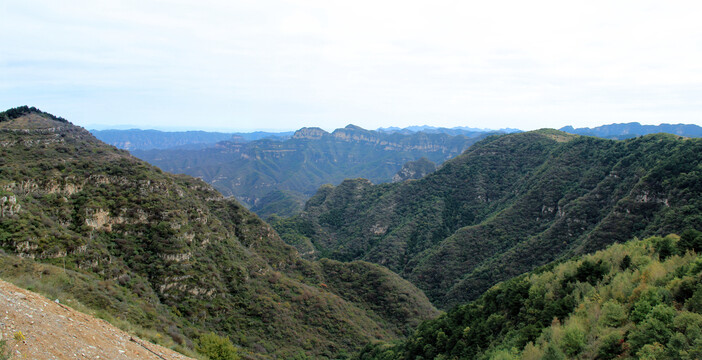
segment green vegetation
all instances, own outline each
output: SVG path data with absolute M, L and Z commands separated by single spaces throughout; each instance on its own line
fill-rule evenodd
M 10 349 L 8 348 L 6 340 L 2 339 L 0 339 L 0 360 L 9 360 L 12 358 L 12 354 Z
M 26 106 L 22 106 L 9 109 L 0 113 L 0 122 L 9 121 L 31 113 L 38 113 L 52 120 L 65 123 L 68 123 L 68 121 L 62 117 L 58 117 L 48 113 L 43 112 L 35 107 L 30 107 Z
M 702 233 L 694 229 L 702 229 L 702 140 L 660 135 L 617 141 L 575 136 L 552 130 L 489 137 L 422 179 L 376 185 L 365 179 L 344 180 L 339 186 L 324 185 L 307 202 L 303 213 L 291 218 L 272 217 L 276 231 L 232 198 L 225 198 L 202 180 L 168 174 L 94 138 L 86 131 L 32 108 L 18 108 L 2 113 L 0 127 L 0 277 L 100 317 L 142 337 L 192 355 L 214 358 L 346 358 L 358 350 L 362 359 L 493 358 L 497 359 L 638 358 L 699 359 L 702 311 Z M 292 210 L 290 191 L 267 193 L 271 203 Z M 308 144 L 332 135 L 310 129 L 295 140 Z M 316 164 L 319 175 L 331 170 L 314 153 L 294 152 L 308 157 L 305 163 Z M 335 136 L 342 138 L 372 136 L 353 126 Z M 414 282 L 439 304 L 451 310 L 441 316 Z M 318 148 L 341 159 L 339 149 Z M 271 170 L 284 168 L 273 160 L 265 162 Z M 302 185 L 294 171 L 285 177 Z M 620 244 L 631 237 L 648 238 Z M 381 265 L 401 273 L 410 283 Z M 264 178 L 247 178 L 253 185 Z
M 95 314 L 143 337 L 187 353 L 195 350 L 199 338 L 211 332 L 230 339 L 242 358 L 306 357 L 337 358 L 361 348 L 367 341 L 395 339 L 410 332 L 410 326 L 438 314 L 420 290 L 394 274 L 375 265 L 339 264 L 334 266 L 302 259 L 294 248 L 285 244 L 273 229 L 234 200 L 221 195 L 205 182 L 186 176 L 171 175 L 95 139 L 89 132 L 32 110 L 0 125 L 0 245 L 5 254 L 0 257 L 0 277 Z M 364 278 L 372 278 L 385 293 L 373 295 L 373 289 L 348 290 L 355 287 L 339 276 L 349 273 L 347 265 Z M 392 300 L 392 307 L 382 305 Z
M 702 228 L 702 139 L 686 139 L 671 135 L 658 134 L 622 141 L 608 140 L 567 134 L 556 130 L 540 130 L 524 133 L 490 137 L 474 145 L 465 153 L 447 162 L 435 172 L 419 180 L 399 183 L 375 185 L 364 179 L 347 180 L 335 187 L 323 186 L 307 203 L 302 214 L 286 219 L 273 219 L 272 224 L 285 241 L 311 256 L 326 257 L 342 261 L 363 260 L 387 266 L 422 289 L 436 305 L 446 308 L 475 299 L 493 285 L 555 260 L 592 252 L 612 243 L 626 241 L 628 236 L 644 237 L 669 233 L 681 233 L 688 228 Z
M 323 184 L 337 184 L 347 178 L 363 177 L 375 182 L 389 182 L 405 163 L 425 157 L 436 163 L 441 163 L 460 153 L 487 134 L 480 132 L 458 135 L 415 133 L 407 134 L 372 131 L 351 125 L 328 133 L 320 129 L 302 129 L 295 133 L 292 138 L 282 141 L 263 139 L 246 143 L 232 141 L 219 143 L 216 147 L 198 150 L 180 150 L 176 149 L 143 151 L 134 151 L 136 156 L 172 173 L 184 173 L 204 179 L 225 195 L 232 195 L 262 217 L 267 218 L 274 214 L 288 216 L 300 211 L 305 201 Z M 428 164 L 420 163 L 426 168 Z
M 654 359 L 699 359 L 702 355 L 702 257 L 675 235 L 669 235 L 613 245 L 592 255 L 560 263 L 550 264 L 535 271 L 496 285 L 474 301 L 457 307 L 437 319 L 424 322 L 409 339 L 395 344 L 377 343 L 367 346 L 357 358 L 364 359 L 602 359 L 629 358 Z M 674 254 L 664 254 L 664 243 L 673 245 Z
M 9 255 L 3 253 L 0 257 L 0 278 L 32 291 L 40 293 L 50 299 L 57 299 L 63 304 L 105 320 L 125 330 L 142 338 L 182 352 L 191 356 L 192 351 L 183 346 L 187 338 L 186 333 L 192 333 L 196 330 L 170 307 L 160 303 L 154 298 L 140 296 L 130 289 L 115 282 L 105 280 L 93 275 L 66 269 L 62 267 L 41 263 Z
M 219 336 L 211 332 L 202 335 L 198 340 L 196 347 L 196 350 L 200 353 L 207 356 L 211 360 L 237 360 L 241 357 L 239 357 L 236 349 L 232 343 L 228 338 Z

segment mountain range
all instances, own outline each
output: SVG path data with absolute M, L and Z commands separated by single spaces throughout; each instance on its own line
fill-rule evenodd
M 483 135 L 455 157 L 448 153 L 464 145 L 464 135 L 380 133 L 352 126 L 329 133 L 317 128 L 303 128 L 287 140 L 226 141 L 209 153 L 214 158 L 253 157 L 272 168 L 287 169 L 287 177 L 304 176 L 293 171 L 294 165 L 319 174 L 334 168 L 332 162 L 371 160 L 364 152 L 431 150 L 432 155 L 398 163 L 402 168 L 382 183 L 356 177 L 320 187 L 306 202 L 302 212 L 290 217 L 273 216 L 269 225 L 232 197 L 225 196 L 200 178 L 170 174 L 100 140 L 64 119 L 26 106 L 0 112 L 0 278 L 106 320 L 139 337 L 196 358 L 263 359 L 287 358 L 428 359 L 613 359 L 617 358 L 698 359 L 702 345 L 702 257 L 702 210 L 702 140 L 664 133 L 621 140 L 610 140 L 547 129 L 520 133 Z M 273 203 L 289 195 L 279 189 L 267 192 Z M 16 340 L 32 328 L 13 329 Z M 4 357 L 7 343 L 0 338 L 0 358 Z M 250 178 L 252 184 L 265 184 L 263 176 Z
M 262 131 L 250 132 L 234 132 L 230 133 L 220 132 L 192 131 L 169 131 L 130 129 L 106 129 L 102 130 L 90 130 L 92 134 L 102 141 L 122 149 L 128 150 L 179 149 L 200 149 L 213 146 L 218 142 L 223 141 L 247 142 L 263 139 L 272 139 L 282 141 L 289 139 L 295 132 L 266 132 Z M 636 122 L 604 125 L 592 128 L 575 128 L 571 126 L 563 126 L 560 130 L 569 133 L 615 139 L 623 139 L 657 133 L 667 133 L 689 137 L 702 137 L 702 127 L 691 124 L 676 124 L 642 125 Z M 513 133 L 523 131 L 518 129 L 510 128 L 495 130 L 481 128 L 463 127 L 444 128 L 424 125 L 418 126 L 378 128 L 377 132 L 391 134 L 395 133 L 410 134 L 421 132 L 434 134 L 461 135 L 472 137 L 477 133 Z
M 200 149 L 212 146 L 218 142 L 227 140 L 239 142 L 245 142 L 258 140 L 266 138 L 277 139 L 285 139 L 291 136 L 293 132 L 282 132 L 278 133 L 268 132 L 234 133 L 195 131 L 171 132 L 167 132 L 155 130 L 145 130 L 137 129 L 121 130 L 109 129 L 107 130 L 91 130 L 92 134 L 101 141 L 119 148 L 132 151 L 137 150 L 166 149 L 172 148 L 181 149 Z
M 240 355 L 249 358 L 301 357 L 336 358 L 354 351 L 369 341 L 394 339 L 407 334 L 422 321 L 439 314 L 421 291 L 385 268 L 367 262 L 309 261 L 302 259 L 294 248 L 284 244 L 272 228 L 233 199 L 224 197 L 204 181 L 187 176 L 168 174 L 110 145 L 102 143 L 85 130 L 35 108 L 21 107 L 0 114 L 0 248 L 0 278 L 73 304 L 95 310 L 102 317 L 142 334 L 145 338 L 190 354 L 213 332 L 235 345 Z
M 495 133 L 506 133 L 521 132 L 522 130 L 511 128 L 505 128 L 497 130 L 484 128 L 462 127 L 454 127 L 450 128 L 422 125 L 420 126 L 410 126 L 402 128 L 397 127 L 379 128 L 377 130 L 378 132 L 393 133 L 400 133 L 409 134 L 418 132 L 431 133 L 441 133 L 451 135 L 463 135 L 470 136 L 474 133 L 478 132 Z
M 134 155 L 170 172 L 183 173 L 203 179 L 225 195 L 235 197 L 264 218 L 274 214 L 285 216 L 298 212 L 309 197 L 323 184 L 337 184 L 347 178 L 363 177 L 377 183 L 391 181 L 406 162 L 418 160 L 423 157 L 438 164 L 461 153 L 476 141 L 490 134 L 483 132 L 475 132 L 464 135 L 449 135 L 441 133 L 387 133 L 362 129 L 356 126 L 350 125 L 330 133 L 318 128 L 304 128 L 296 131 L 290 139 L 283 141 L 264 139 L 245 143 L 230 141 L 220 142 L 213 147 L 197 150 L 165 150 L 133 151 Z
M 530 132 L 492 136 L 473 145 L 464 153 L 446 162 L 436 171 L 418 180 L 376 185 L 365 179 L 346 180 L 337 186 L 324 186 L 306 203 L 303 213 L 293 217 L 274 221 L 273 225 L 285 240 L 310 258 L 333 258 L 341 261 L 364 260 L 383 265 L 400 274 L 424 291 L 435 305 L 446 308 L 474 299 L 495 284 L 555 260 L 592 252 L 634 236 L 642 237 L 664 233 L 679 233 L 688 228 L 702 228 L 702 140 L 661 134 L 620 141 L 573 135 L 554 130 L 541 130 Z
M 568 126 L 561 128 L 560 130 L 568 133 L 614 139 L 626 139 L 646 135 L 658 133 L 666 133 L 688 137 L 702 137 L 702 127 L 692 124 L 671 124 L 649 125 L 642 125 L 636 121 L 631 123 L 624 123 L 604 125 L 592 128 L 575 128 Z

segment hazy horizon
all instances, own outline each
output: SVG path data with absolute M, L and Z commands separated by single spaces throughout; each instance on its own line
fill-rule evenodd
M 83 126 L 140 124 L 147 128 L 222 129 L 242 131 L 298 129 L 305 126 L 332 129 L 354 124 L 369 129 L 425 124 L 438 127 L 515 128 L 526 130 L 567 126 L 592 127 L 604 124 L 636 122 L 643 124 L 681 123 L 702 125 L 702 26 L 698 19 L 702 3 L 641 1 L 533 1 L 457 2 L 358 1 L 347 3 L 319 1 L 164 1 L 156 0 L 101 2 L 27 0 L 3 2 L 0 30 L 0 108 L 32 105 Z
M 80 125 L 91 131 L 120 130 L 153 130 L 165 132 L 177 132 L 198 131 L 211 132 L 234 133 L 244 133 L 263 132 L 278 133 L 293 132 L 305 127 L 311 126 L 303 126 L 299 128 L 291 129 L 237 129 L 217 128 L 173 127 L 154 127 L 142 128 L 138 125 L 130 124 L 113 126 L 100 124 L 90 124 L 86 125 Z M 469 129 L 479 131 L 492 131 L 509 130 L 530 131 L 525 129 L 513 128 L 501 128 L 497 129 L 487 128 L 476 128 L 469 126 L 456 126 L 452 127 L 438 126 L 431 126 L 426 125 L 410 125 L 401 127 L 389 127 L 363 128 L 367 130 L 377 130 L 381 129 L 396 128 L 400 129 L 418 127 L 444 128 L 451 129 Z M 636 122 L 630 122 L 626 123 L 615 123 L 603 124 L 586 127 L 572 126 L 575 128 L 594 128 L 611 125 L 620 125 L 637 123 L 641 125 L 661 126 L 662 125 L 700 125 L 695 124 L 675 123 L 643 124 Z M 334 130 L 356 124 L 349 124 L 335 128 L 321 128 L 328 132 L 333 132 Z M 560 129 L 564 127 L 573 125 L 568 124 L 557 127 L 553 127 L 553 129 Z

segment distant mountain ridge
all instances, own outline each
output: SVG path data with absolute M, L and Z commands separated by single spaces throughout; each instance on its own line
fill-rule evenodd
M 405 163 L 425 157 L 432 162 L 439 164 L 461 153 L 476 141 L 491 134 L 484 132 L 473 132 L 466 135 L 451 135 L 440 133 L 387 133 L 363 129 L 353 124 L 330 133 L 320 128 L 302 128 L 295 132 L 290 139 L 279 141 L 263 139 L 246 143 L 230 141 L 221 142 L 210 148 L 195 150 L 167 150 L 133 151 L 135 155 L 170 172 L 182 173 L 201 178 L 211 184 L 225 195 L 232 195 L 249 206 L 255 212 L 264 217 L 274 214 L 285 216 L 301 210 L 304 199 L 308 198 L 323 184 L 337 184 L 347 178 L 365 177 L 376 183 L 390 182 Z
M 239 142 L 244 142 L 253 141 L 265 138 L 284 139 L 289 138 L 292 132 L 273 133 L 273 132 L 230 133 L 198 131 L 171 132 L 155 130 L 143 130 L 139 129 L 119 130 L 112 129 L 108 130 L 90 130 L 92 134 L 100 140 L 106 143 L 128 151 L 139 150 L 162 149 L 177 148 L 188 149 L 199 149 L 212 146 L 218 142 L 228 140 Z
M 187 131 L 167 131 L 148 129 L 131 128 L 133 129 L 89 129 L 91 133 L 101 141 L 119 148 L 132 151 L 137 150 L 169 149 L 173 148 L 180 149 L 201 149 L 214 146 L 219 141 L 247 142 L 265 139 L 271 139 L 283 141 L 294 135 L 295 131 L 272 132 L 268 131 L 240 132 L 216 132 L 195 130 Z M 420 132 L 436 134 L 441 133 L 452 135 L 464 135 L 472 137 L 477 133 L 492 133 L 496 132 L 507 133 L 522 131 L 517 129 L 504 129 L 496 130 L 466 127 L 458 127 L 450 128 L 425 126 L 412 126 L 404 128 L 391 127 L 377 129 L 376 132 L 410 134 Z M 316 128 L 325 133 L 322 129 Z
M 404 133 L 406 134 L 418 132 L 433 133 L 443 133 L 451 135 L 457 135 L 461 134 L 465 135 L 477 132 L 496 133 L 509 133 L 520 132 L 523 130 L 512 128 L 491 129 L 485 128 L 461 127 L 455 127 L 449 128 L 424 125 L 418 126 L 410 126 L 402 128 L 396 127 L 378 128 L 377 132 L 396 133 Z
M 692 124 L 671 124 L 649 125 L 642 125 L 637 122 L 630 123 L 620 123 L 600 126 L 592 128 L 574 128 L 571 126 L 565 126 L 559 130 L 573 134 L 592 136 L 614 139 L 626 139 L 634 137 L 658 133 L 666 133 L 688 137 L 702 137 L 702 127 Z

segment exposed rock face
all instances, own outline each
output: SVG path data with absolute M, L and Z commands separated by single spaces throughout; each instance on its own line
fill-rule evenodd
M 412 179 L 419 179 L 435 171 L 437 166 L 432 162 L 425 158 L 422 158 L 416 161 L 406 163 L 398 173 L 393 177 L 392 182 L 399 182 Z
M 21 208 L 21 205 L 17 203 L 17 198 L 13 195 L 9 196 L 4 196 L 0 198 L 0 217 L 11 216 L 19 212 Z
M 86 225 L 94 229 L 100 229 L 108 231 L 111 231 L 111 225 L 109 222 L 110 218 L 109 215 L 109 211 L 102 209 L 86 209 L 86 217 L 85 221 Z
M 329 134 L 329 133 L 320 128 L 314 127 L 305 127 L 295 132 L 292 139 L 310 139 L 314 140 L 319 139 Z

